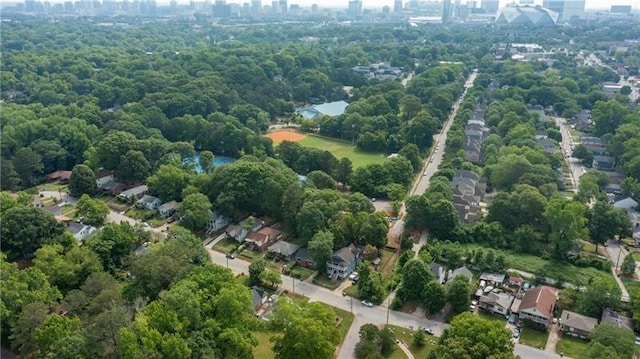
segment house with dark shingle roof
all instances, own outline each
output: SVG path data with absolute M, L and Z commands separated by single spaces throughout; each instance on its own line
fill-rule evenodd
M 572 336 L 576 336 L 582 338 L 587 338 L 592 331 L 598 323 L 597 319 L 586 316 L 566 310 L 563 310 L 561 316 L 559 320 L 560 328 L 564 333 Z

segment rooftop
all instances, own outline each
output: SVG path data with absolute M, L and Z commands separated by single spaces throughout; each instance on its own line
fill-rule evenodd
M 526 292 L 522 299 L 519 310 L 533 309 L 539 312 L 543 315 L 548 318 L 552 317 L 553 313 L 553 309 L 557 300 L 557 289 L 546 286 L 539 286 Z
M 566 326 L 571 327 L 587 332 L 591 332 L 598 323 L 597 319 L 589 317 L 576 313 L 565 310 L 563 310 L 561 316 L 560 320 L 560 324 Z
M 300 246 L 296 244 L 284 241 L 278 241 L 269 247 L 268 250 L 271 253 L 276 253 L 285 256 L 289 256 L 295 253 L 299 248 L 300 250 Z

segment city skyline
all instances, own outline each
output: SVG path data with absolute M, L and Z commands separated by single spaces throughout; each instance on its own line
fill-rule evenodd
M 640 8 L 640 0 L 586 0 L 585 9 L 608 9 L 613 5 L 631 5 L 636 10 Z M 289 3 L 296 4 L 305 7 L 309 7 L 315 4 L 325 8 L 348 8 L 348 0 L 294 0 Z M 387 6 L 393 9 L 394 5 L 394 0 L 362 0 L 362 8 L 380 8 Z M 251 3 L 251 0 L 227 0 L 227 3 L 231 4 L 233 3 L 238 4 Z M 517 0 L 500 0 L 500 8 L 501 8 L 511 3 L 518 2 Z M 171 0 L 155 0 L 158 5 L 168 5 Z M 0 3 L 8 4 L 11 3 L 20 3 L 24 1 L 6 0 L 0 0 Z M 62 3 L 67 0 L 47 0 L 51 3 Z M 178 4 L 188 4 L 191 0 L 178 0 Z M 262 5 L 271 5 L 271 0 L 263 0 Z M 475 0 L 477 8 L 482 5 L 482 0 Z M 543 0 L 535 0 L 535 5 L 542 5 Z M 198 0 L 195 2 L 204 2 L 207 0 Z M 402 4 L 406 4 L 408 0 L 404 0 Z M 461 0 L 462 4 L 466 3 L 466 0 Z M 210 0 L 212 4 L 215 0 Z

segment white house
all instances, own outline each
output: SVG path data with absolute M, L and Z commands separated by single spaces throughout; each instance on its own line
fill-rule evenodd
M 96 180 L 97 187 L 100 189 L 106 189 L 107 185 L 108 184 L 114 181 L 113 171 L 110 171 L 102 169 L 97 172 L 95 176 Z
M 159 208 L 162 203 L 160 199 L 156 197 L 148 195 L 145 195 L 137 201 L 136 206 L 148 209 L 149 210 L 155 210 Z
M 175 200 L 165 203 L 158 207 L 159 214 L 161 218 L 166 218 L 172 215 L 176 212 L 178 204 Z
M 66 228 L 66 231 L 70 232 L 77 241 L 83 241 L 89 237 L 92 233 L 96 231 L 95 227 L 77 222 L 69 222 Z

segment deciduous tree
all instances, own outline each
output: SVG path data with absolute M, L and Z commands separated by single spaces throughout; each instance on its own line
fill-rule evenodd
M 37 249 L 46 244 L 55 244 L 62 240 L 64 229 L 62 225 L 56 222 L 53 215 L 38 208 L 27 206 L 17 206 L 6 211 L 2 216 L 2 224 L 1 228 L 2 240 L 0 244 L 3 252 L 6 253 L 9 259 L 13 259 L 21 256 L 32 257 Z
M 210 218 L 210 211 L 212 207 L 211 203 L 207 197 L 201 193 L 188 194 L 178 206 L 179 213 L 182 219 L 181 222 L 186 228 L 193 230 L 202 230 L 208 222 Z
M 446 299 L 451 305 L 455 313 L 460 313 L 465 312 L 469 308 L 470 302 L 470 286 L 468 278 L 463 276 L 458 276 L 447 286 Z
M 330 259 L 333 253 L 334 239 L 334 235 L 329 231 L 318 231 L 308 243 L 308 247 L 311 255 L 313 259 L 316 264 L 316 269 L 321 273 L 326 273 L 326 261 Z
M 71 174 L 69 185 L 70 196 L 78 197 L 84 194 L 92 195 L 98 190 L 96 181 L 95 174 L 92 169 L 87 166 L 83 164 L 79 164 L 74 166 Z
M 108 206 L 103 202 L 97 199 L 93 199 L 86 194 L 83 194 L 80 199 L 77 203 L 76 207 L 77 211 L 77 215 L 83 218 L 83 222 L 90 225 L 97 226 L 101 226 L 104 222 L 109 212 Z

